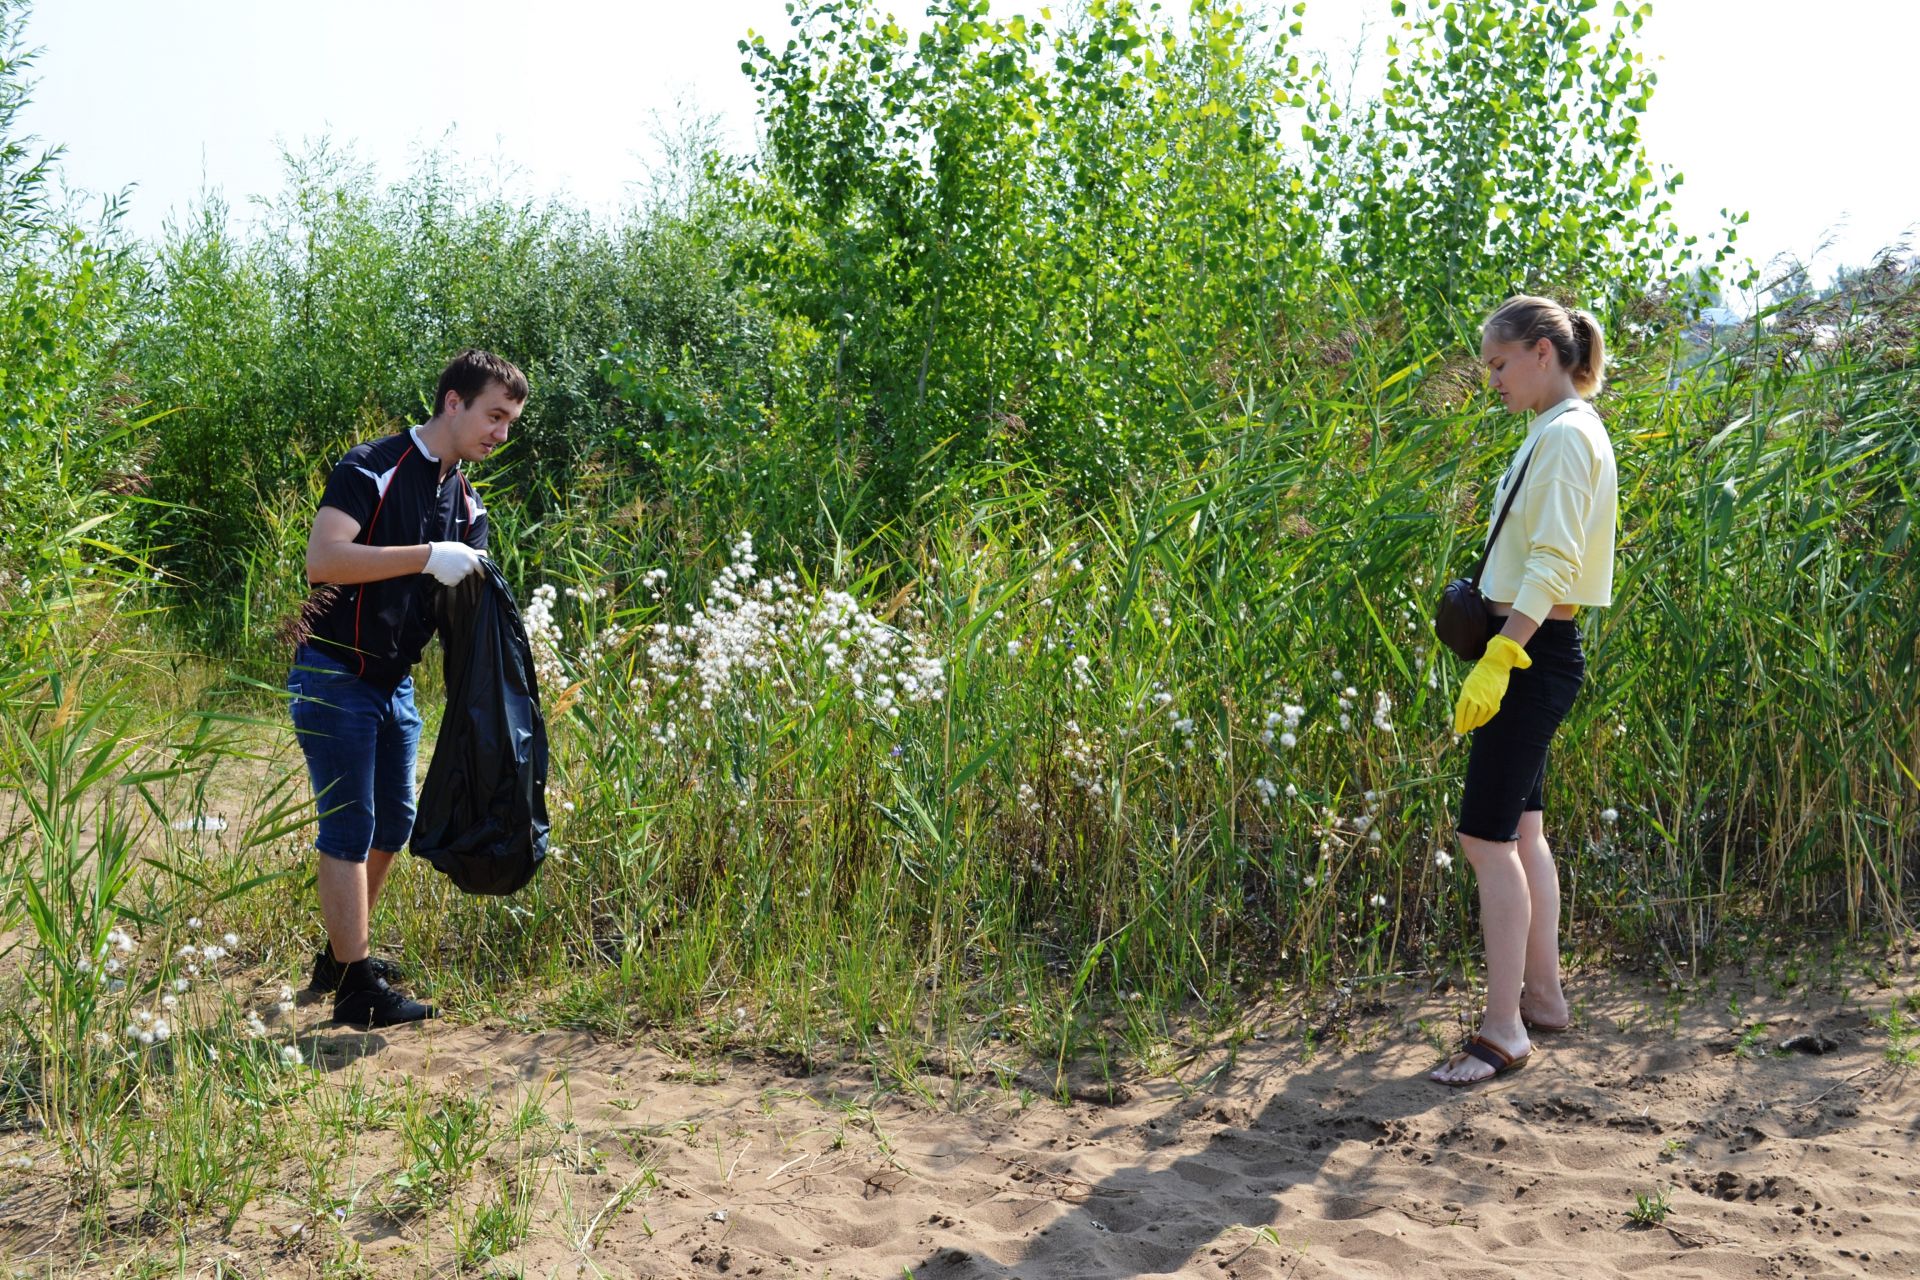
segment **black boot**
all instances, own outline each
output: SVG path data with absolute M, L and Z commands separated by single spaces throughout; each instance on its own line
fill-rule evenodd
M 322 948 L 316 953 L 309 988 L 311 992 L 322 994 L 334 992 L 338 989 L 346 967 L 334 957 L 329 944 L 323 943 Z M 398 981 L 402 975 L 400 967 L 393 962 L 382 958 L 369 958 L 374 975 L 390 983 Z
M 367 1028 L 391 1026 L 420 1021 L 437 1016 L 437 1010 L 431 1005 L 412 999 L 389 985 L 387 981 L 376 974 L 370 960 L 360 960 L 346 965 L 334 998 L 333 1017 L 336 1022 Z

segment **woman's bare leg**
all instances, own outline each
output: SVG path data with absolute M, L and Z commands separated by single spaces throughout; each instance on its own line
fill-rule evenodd
M 1460 835 L 1461 848 L 1476 874 L 1487 963 L 1487 1002 L 1479 1034 L 1515 1057 L 1531 1047 L 1520 1016 L 1520 994 L 1527 963 L 1533 900 L 1517 842 L 1498 843 Z M 1493 1067 L 1475 1058 L 1458 1055 L 1431 1074 L 1433 1079 L 1449 1083 L 1470 1081 L 1492 1075 Z
M 1537 809 L 1523 813 L 1519 829 L 1518 851 L 1530 895 L 1531 917 L 1527 940 L 1521 1008 L 1524 1018 L 1554 1027 L 1566 1024 L 1569 1013 L 1560 978 L 1559 949 L 1560 894 L 1552 852 L 1543 832 L 1543 813 Z

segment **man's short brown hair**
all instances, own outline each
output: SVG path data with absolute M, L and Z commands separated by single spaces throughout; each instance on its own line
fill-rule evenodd
M 489 383 L 499 382 L 509 399 L 522 404 L 529 394 L 528 382 L 523 372 L 509 361 L 488 351 L 468 347 L 451 360 L 440 375 L 434 399 L 434 417 L 444 412 L 447 394 L 451 391 L 458 393 L 464 405 L 470 405 L 483 394 Z

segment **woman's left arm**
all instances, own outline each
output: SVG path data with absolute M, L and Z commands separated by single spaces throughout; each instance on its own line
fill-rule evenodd
M 1524 649 L 1538 629 L 1539 623 L 1519 610 L 1517 605 L 1506 618 L 1498 634 L 1507 637 Z
M 1535 447 L 1535 464 L 1540 470 L 1526 482 L 1541 488 L 1527 504 L 1529 555 L 1511 613 L 1461 687 L 1453 718 L 1454 732 L 1464 735 L 1493 718 L 1507 691 L 1511 671 L 1532 665 L 1525 646 L 1578 576 L 1584 543 L 1585 520 L 1592 505 L 1590 445 L 1576 430 L 1548 428 Z
M 1538 486 L 1528 508 L 1528 556 L 1505 633 L 1523 646 L 1554 606 L 1568 595 L 1581 570 L 1586 543 L 1586 524 L 1594 503 L 1592 447 L 1579 429 L 1548 427 L 1539 443 L 1538 471 L 1528 487 Z M 1513 634 L 1524 626 L 1524 635 Z

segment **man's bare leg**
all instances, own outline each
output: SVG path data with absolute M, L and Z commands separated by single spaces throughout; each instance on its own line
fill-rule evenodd
M 381 895 L 395 856 L 394 852 L 377 849 L 370 850 L 367 865 L 367 875 L 366 896 L 368 921 Z
M 355 863 L 320 855 L 317 881 L 322 914 L 334 958 L 343 964 L 368 957 L 370 949 L 370 916 L 386 881 L 394 856 L 393 852 L 375 849 L 370 851 L 366 863 Z
M 322 914 L 334 958 L 344 965 L 368 956 L 369 909 L 368 904 L 369 870 L 367 863 L 347 861 L 322 854 L 318 857 L 317 890 Z

